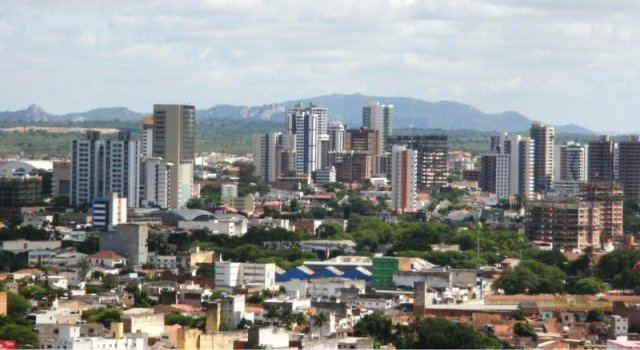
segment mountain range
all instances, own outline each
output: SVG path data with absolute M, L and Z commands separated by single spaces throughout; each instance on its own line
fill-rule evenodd
M 378 101 L 382 104 L 394 105 L 393 128 L 409 128 L 455 130 L 520 132 L 528 130 L 533 120 L 517 112 L 507 111 L 500 113 L 486 113 L 470 105 L 449 101 L 430 102 L 414 98 L 371 96 L 360 94 L 332 94 L 317 97 L 286 101 L 258 106 L 216 105 L 210 108 L 197 110 L 197 121 L 224 118 L 257 118 L 275 121 L 283 121 L 285 108 L 299 102 L 306 104 L 312 103 L 329 109 L 329 119 L 343 121 L 350 127 L 361 125 L 362 106 L 371 101 Z M 42 108 L 34 104 L 24 110 L 0 112 L 0 122 L 26 123 L 45 122 L 122 121 L 135 121 L 140 119 L 143 114 L 121 107 L 100 108 L 85 112 L 54 115 L 47 112 Z M 573 124 L 555 126 L 558 133 L 593 134 L 592 130 Z

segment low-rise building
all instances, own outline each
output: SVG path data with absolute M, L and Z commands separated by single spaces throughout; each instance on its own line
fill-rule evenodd
M 0 250 L 6 251 L 14 253 L 20 253 L 29 251 L 44 250 L 56 250 L 61 248 L 62 242 L 60 241 L 31 241 L 23 239 L 18 239 L 16 240 L 9 240 L 0 242 Z
M 44 345 L 44 349 L 61 350 L 76 350 L 97 349 L 120 350 L 147 350 L 147 334 L 117 334 L 114 338 L 98 337 L 81 337 L 80 326 L 66 326 L 60 327 L 58 339 L 52 340 L 47 340 Z
M 229 290 L 239 286 L 254 287 L 261 289 L 275 289 L 276 284 L 275 273 L 276 267 L 274 263 L 247 263 L 225 262 L 217 262 L 215 265 L 215 280 L 216 288 L 225 289 Z
M 127 264 L 127 259 L 124 257 L 113 251 L 100 251 L 89 256 L 90 263 L 94 266 L 102 266 L 110 268 L 115 268 L 119 266 L 123 266 Z
M 133 314 L 126 314 L 122 316 L 122 322 L 124 326 L 124 332 L 129 333 L 140 333 L 138 332 L 147 333 L 151 337 L 160 337 L 164 331 L 164 315 L 159 313 L 154 313 L 153 309 L 150 309 L 150 312 L 144 312 Z

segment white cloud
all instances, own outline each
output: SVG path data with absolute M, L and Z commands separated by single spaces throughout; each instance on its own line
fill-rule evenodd
M 516 110 L 551 123 L 579 122 L 592 128 L 611 129 L 613 124 L 623 125 L 626 116 L 637 112 L 640 86 L 640 25 L 636 17 L 640 3 L 621 0 L 602 1 L 508 0 L 344 1 L 245 0 L 197 1 L 142 0 L 133 2 L 99 3 L 76 0 L 54 5 L 48 2 L 9 0 L 0 14 L 0 93 L 5 104 L 0 109 L 17 109 L 34 102 L 59 113 L 110 105 L 124 105 L 143 112 L 159 101 L 190 101 L 204 107 L 218 103 L 259 104 L 335 92 L 358 92 L 382 95 L 405 95 L 432 100 L 445 99 L 470 103 L 486 111 Z

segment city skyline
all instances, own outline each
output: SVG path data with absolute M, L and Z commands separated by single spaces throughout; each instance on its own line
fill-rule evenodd
M 9 1 L 0 15 L 0 92 L 5 97 L 0 110 L 19 110 L 34 102 L 55 114 L 109 106 L 122 106 L 142 112 L 158 100 L 208 106 L 221 104 L 258 105 L 308 96 L 360 92 L 373 95 L 414 97 L 430 101 L 451 100 L 469 104 L 488 112 L 515 110 L 535 120 L 555 125 L 574 123 L 599 131 L 621 131 L 628 129 L 624 123 L 635 115 L 639 103 L 633 98 L 640 88 L 637 77 L 640 48 L 637 43 L 640 26 L 634 18 L 640 4 L 627 1 L 610 1 L 605 6 L 596 1 L 564 2 L 439 1 L 417 2 L 310 2 L 300 3 L 251 1 L 219 2 L 100 4 L 89 2 L 65 2 L 64 6 L 39 2 Z

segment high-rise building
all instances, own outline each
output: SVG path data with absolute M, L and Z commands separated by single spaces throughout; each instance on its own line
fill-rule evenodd
M 525 220 L 525 232 L 530 240 L 543 241 L 552 243 L 554 247 L 563 248 L 583 248 L 587 246 L 601 247 L 610 240 L 622 240 L 623 200 L 622 188 L 617 184 L 610 182 L 589 182 L 581 184 L 581 193 L 576 197 L 557 200 L 528 201 Z
M 156 104 L 154 108 L 153 121 L 153 157 L 160 157 L 167 162 L 172 164 L 170 178 L 170 191 L 169 208 L 183 208 L 191 197 L 192 193 L 195 152 L 195 107 L 188 105 L 170 105 Z
M 342 122 L 338 121 L 329 121 L 328 127 L 329 139 L 329 152 L 340 152 L 344 150 L 345 146 L 345 142 L 346 124 Z
M 569 249 L 574 248 L 583 248 L 587 246 L 599 247 L 601 232 L 601 214 L 597 202 L 570 199 L 572 200 L 544 200 L 528 202 L 525 220 L 525 233 L 531 241 L 542 241 L 552 243 L 553 247 Z
M 587 180 L 587 148 L 579 143 L 569 142 L 565 145 L 562 145 L 557 148 L 556 167 L 557 169 L 556 178 L 561 181 L 575 181 L 582 182 Z
M 640 197 L 640 137 L 637 135 L 633 135 L 626 141 L 619 142 L 618 156 L 619 158 L 618 171 L 619 180 L 623 187 L 625 197 L 632 198 L 636 198 Z
M 380 135 L 379 148 L 381 151 L 387 149 L 388 138 L 392 135 L 392 127 L 393 105 L 382 105 L 377 101 L 373 102 L 370 102 L 363 106 L 363 121 L 362 126 L 373 130 L 378 130 Z
M 281 137 L 276 150 L 276 174 L 275 181 L 279 181 L 280 178 L 295 175 L 296 171 L 296 135 L 284 134 Z
M 510 194 L 510 154 L 504 154 L 495 153 L 491 154 L 485 154 L 480 156 L 481 163 L 479 187 L 485 192 L 494 193 L 500 198 L 507 198 Z
M 153 116 L 144 116 L 142 120 L 143 125 L 142 138 L 142 158 L 149 158 L 153 156 L 153 137 L 154 121 Z
M 380 153 L 379 144 L 380 135 L 378 130 L 369 129 L 365 127 L 357 129 L 349 129 L 346 134 L 345 141 L 345 149 L 348 151 L 364 152 L 370 154 L 372 157 Z
M 334 164 L 336 175 L 336 180 L 342 182 L 362 182 L 371 177 L 372 161 L 371 157 L 367 152 L 344 151 L 342 152 L 331 152 L 330 155 L 331 163 Z
M 168 163 L 161 158 L 155 157 L 144 159 L 142 167 L 142 174 L 143 184 L 141 194 L 143 207 L 149 207 L 169 208 L 170 188 L 170 180 L 171 172 L 170 168 L 172 164 Z
M 271 132 L 273 133 L 258 134 L 254 135 L 253 146 L 254 168 L 254 175 L 262 179 L 264 182 L 269 183 L 277 181 L 277 170 L 278 166 L 277 161 L 277 151 L 280 139 L 282 134 L 279 132 Z
M 551 189 L 554 178 L 553 179 L 554 161 L 554 145 L 555 135 L 554 128 L 540 123 L 532 123 L 530 130 L 530 137 L 534 142 L 534 191 L 540 193 L 545 193 Z
M 416 205 L 417 191 L 418 154 L 418 152 L 405 146 L 398 145 L 394 145 L 391 154 L 392 158 L 391 171 L 391 186 L 392 192 L 391 197 L 391 208 L 398 211 L 413 210 L 417 209 Z
M 295 147 L 296 164 L 295 169 L 297 174 L 310 174 L 321 166 L 321 156 L 320 135 L 326 135 L 326 121 L 327 116 L 326 109 L 318 107 L 312 104 L 308 107 L 304 107 L 300 102 L 293 107 L 286 108 L 286 134 L 291 135 L 295 135 Z M 324 134 L 320 133 L 321 125 L 324 120 Z
M 78 205 L 85 203 L 91 203 L 93 198 L 98 197 L 105 198 L 114 191 L 121 197 L 127 197 L 128 207 L 137 207 L 139 203 L 140 175 L 140 142 L 132 139 L 129 132 L 120 132 L 117 140 L 100 140 L 100 133 L 96 131 L 88 131 L 86 140 L 73 140 L 72 145 L 71 186 L 71 204 Z
M 389 139 L 389 145 L 405 145 L 410 149 L 417 150 L 417 175 L 418 177 L 417 182 L 418 190 L 430 192 L 447 185 L 448 170 L 447 166 L 448 142 L 448 137 L 445 135 L 403 135 L 401 136 L 391 136 Z
M 588 172 L 587 177 L 589 181 L 606 181 L 610 182 L 616 180 L 615 171 L 615 162 L 617 144 L 611 140 L 608 135 L 603 135 L 596 141 L 590 141 L 588 151 Z
M 600 206 L 601 222 L 601 243 L 606 243 L 609 241 L 619 241 L 623 239 L 623 189 L 620 184 L 613 182 L 594 182 L 590 181 L 583 184 L 583 199 L 598 202 Z
M 524 136 L 518 143 L 517 152 L 513 152 L 518 154 L 518 160 L 516 165 L 518 169 L 517 174 L 517 194 L 526 199 L 533 199 L 534 195 L 534 177 L 535 155 L 535 141 Z

